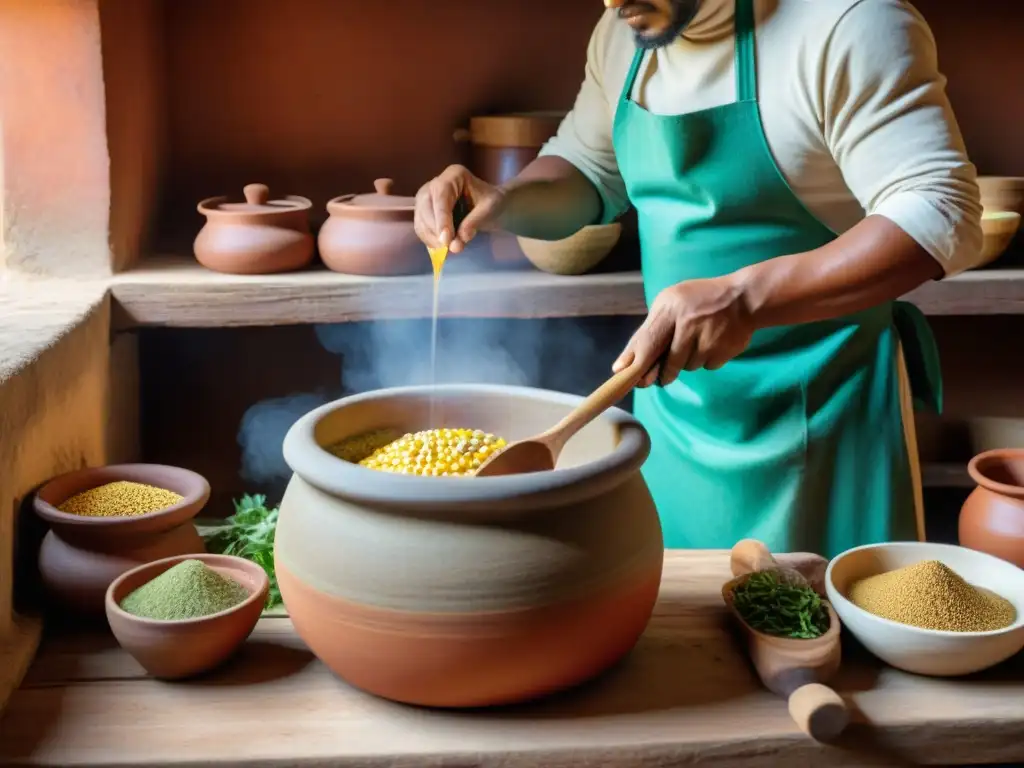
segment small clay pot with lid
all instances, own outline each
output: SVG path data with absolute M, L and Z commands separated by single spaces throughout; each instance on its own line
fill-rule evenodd
M 431 267 L 427 252 L 414 231 L 415 198 L 393 194 L 393 180 L 382 177 L 374 182 L 375 192 L 370 194 L 352 194 L 333 198 L 327 205 L 329 217 L 319 232 L 318 243 L 321 258 L 330 269 L 341 273 L 372 276 L 387 276 L 417 274 L 430 271 Z
M 978 486 L 968 497 L 961 510 L 959 521 L 959 542 L 962 546 L 990 554 L 1024 568 L 1024 449 L 996 449 L 979 454 L 970 461 L 967 471 Z
M 198 211 L 208 218 L 193 244 L 195 257 L 203 266 L 215 271 L 233 274 L 269 274 L 297 270 L 305 267 L 312 261 L 315 249 L 308 218 L 312 203 L 306 197 L 292 196 L 271 200 L 268 186 L 261 184 L 249 184 L 244 189 L 245 202 L 230 202 L 227 197 L 210 198 L 198 203 Z

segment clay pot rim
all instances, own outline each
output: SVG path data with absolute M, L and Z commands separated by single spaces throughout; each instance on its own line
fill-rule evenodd
M 296 195 L 289 195 L 277 199 L 273 202 L 286 202 L 294 204 L 277 210 L 259 210 L 255 211 L 223 210 L 215 206 L 231 202 L 231 196 L 219 196 L 207 198 L 199 202 L 197 206 L 198 212 L 208 217 L 224 219 L 232 218 L 255 223 L 264 219 L 273 219 L 300 212 L 309 211 L 312 207 L 312 201 L 308 198 Z M 234 201 L 240 205 L 245 203 Z
M 944 638 L 972 639 L 1001 636 L 1021 631 L 1024 626 L 1024 612 L 1019 611 L 1014 622 L 1008 626 L 1001 629 L 982 631 L 955 631 L 928 629 L 898 622 L 876 615 L 854 604 L 838 587 L 833 581 L 833 568 L 840 560 L 859 551 L 883 548 L 913 548 L 923 546 L 930 548 L 944 550 L 966 550 L 983 559 L 994 561 L 1003 567 L 1019 570 L 1014 564 L 982 551 L 956 545 L 914 541 L 903 541 L 860 545 L 845 551 L 830 560 L 825 573 L 825 583 L 831 602 L 841 602 L 844 609 L 854 612 L 872 622 L 877 622 L 910 635 Z M 997 593 L 1006 600 L 1005 594 Z
M 984 473 L 982 466 L 987 462 L 997 460 L 1016 460 L 1024 462 L 1024 449 L 1008 448 L 998 448 L 982 452 L 971 459 L 968 464 L 968 472 L 971 478 L 978 486 L 998 494 L 1016 499 L 1024 499 L 1024 485 L 1013 485 L 999 482 L 991 479 Z
M 33 508 L 37 515 L 48 523 L 67 527 L 86 528 L 114 528 L 123 529 L 142 525 L 149 530 L 154 522 L 171 522 L 170 518 L 181 518 L 182 522 L 197 513 L 209 499 L 211 488 L 205 477 L 191 470 L 169 465 L 141 463 L 130 463 L 89 467 L 62 474 L 52 478 L 37 490 L 33 498 Z M 184 498 L 180 502 L 168 507 L 141 515 L 94 517 L 66 513 L 58 509 L 57 505 L 79 492 L 117 481 L 139 482 L 179 493 Z M 89 475 L 95 476 L 97 482 L 89 482 L 52 503 L 45 498 L 55 490 L 55 486 Z M 165 478 L 168 474 L 179 483 L 177 488 L 167 488 Z
M 539 510 L 601 495 L 618 486 L 641 467 L 650 452 L 650 438 L 646 430 L 635 417 L 617 407 L 608 410 L 601 418 L 611 421 L 620 431 L 620 440 L 611 452 L 592 462 L 554 471 L 522 475 L 475 478 L 453 477 L 422 477 L 384 473 L 347 462 L 333 455 L 317 442 L 315 434 L 317 424 L 330 414 L 361 402 L 414 396 L 427 396 L 430 392 L 452 395 L 496 394 L 508 397 L 524 397 L 572 407 L 583 401 L 583 397 L 538 388 L 490 384 L 449 384 L 436 386 L 411 386 L 380 389 L 339 399 L 310 411 L 295 422 L 286 435 L 283 445 L 284 459 L 296 475 L 323 492 L 364 505 L 394 510 L 398 513 L 422 511 L 450 511 L 453 516 L 458 508 L 500 513 L 513 509 Z
M 112 614 L 126 621 L 148 627 L 187 628 L 209 623 L 250 607 L 254 601 L 260 600 L 265 603 L 269 593 L 269 578 L 261 566 L 244 558 L 228 555 L 204 553 L 171 556 L 139 565 L 123 573 L 111 582 L 106 591 L 104 601 L 108 617 Z M 250 585 L 238 582 L 249 591 L 248 597 L 234 606 L 210 615 L 190 619 L 164 620 L 136 616 L 120 608 L 119 599 L 114 598 L 127 580 L 147 571 L 154 571 L 153 575 L 137 586 L 141 587 L 179 563 L 187 560 L 200 560 L 210 567 L 239 570 L 251 576 L 256 585 L 253 589 Z

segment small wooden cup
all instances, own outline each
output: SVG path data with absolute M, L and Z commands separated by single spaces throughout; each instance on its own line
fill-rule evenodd
M 179 679 L 204 673 L 226 661 L 241 645 L 253 630 L 265 606 L 269 590 L 269 579 L 262 567 L 246 559 L 226 555 L 197 554 L 170 557 L 145 564 L 126 572 L 111 583 L 105 598 L 106 615 L 112 631 L 120 645 L 137 660 L 149 674 L 162 679 Z M 129 594 L 179 563 L 191 559 L 199 560 L 223 576 L 234 580 L 246 588 L 250 594 L 244 601 L 228 609 L 205 617 L 180 620 L 155 620 L 132 615 L 120 608 L 121 601 Z
M 752 662 L 763 684 L 775 694 L 787 698 L 790 715 L 799 728 L 816 740 L 824 742 L 837 738 L 849 723 L 849 715 L 845 702 L 834 690 L 825 685 L 838 670 L 841 662 L 840 622 L 831 605 L 826 603 L 829 616 L 829 628 L 824 635 L 813 639 L 792 639 L 770 635 L 753 629 L 742 618 L 733 603 L 733 592 L 753 572 L 768 570 L 788 570 L 778 564 L 763 543 L 745 539 L 734 547 L 731 562 L 734 578 L 723 586 L 722 595 L 728 609 L 742 630 Z M 813 575 L 807 580 L 817 592 L 816 579 Z M 809 555 L 806 562 L 813 564 Z

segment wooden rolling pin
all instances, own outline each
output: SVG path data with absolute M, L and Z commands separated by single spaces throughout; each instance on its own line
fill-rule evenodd
M 734 547 L 731 554 L 731 567 L 734 578 L 723 586 L 723 599 L 743 632 L 750 657 L 759 676 L 766 688 L 787 699 L 789 712 L 798 727 L 817 741 L 830 741 L 839 736 L 849 722 L 849 714 L 844 700 L 826 684 L 837 672 L 841 662 L 840 625 L 838 617 L 829 605 L 829 629 L 820 637 L 812 639 L 796 639 L 774 636 L 752 629 L 733 606 L 733 591 L 750 573 L 768 570 L 780 571 L 784 578 L 798 583 L 809 584 L 821 593 L 821 588 L 814 584 L 824 559 L 814 555 L 793 556 L 793 564 L 800 564 L 799 570 L 780 565 L 762 542 L 744 539 Z

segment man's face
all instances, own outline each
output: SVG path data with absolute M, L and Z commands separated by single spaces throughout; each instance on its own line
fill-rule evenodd
M 701 0 L 605 0 L 606 7 L 617 9 L 619 15 L 634 31 L 635 38 L 638 46 L 647 49 L 660 48 L 673 42 L 685 29 L 693 18 Z

